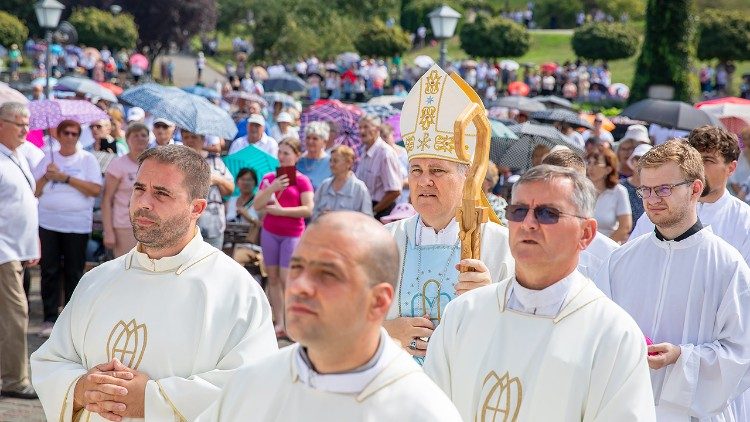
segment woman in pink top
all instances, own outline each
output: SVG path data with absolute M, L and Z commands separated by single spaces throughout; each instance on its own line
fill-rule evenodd
M 260 213 L 264 213 L 260 242 L 269 282 L 269 301 L 272 307 L 277 337 L 285 337 L 284 326 L 284 281 L 287 276 L 290 258 L 305 228 L 305 218 L 312 216 L 314 191 L 310 179 L 296 170 L 296 184 L 290 185 L 288 176 L 284 175 L 277 177 L 275 172 L 268 173 L 262 179 L 253 207 Z M 295 166 L 301 155 L 300 141 L 292 137 L 285 137 L 278 144 L 278 159 L 282 167 Z
M 115 257 L 122 256 L 133 248 L 137 242 L 133 234 L 129 216 L 129 202 L 138 169 L 138 156 L 147 149 L 149 138 L 149 132 L 148 127 L 140 123 L 132 123 L 126 130 L 126 139 L 129 149 L 129 153 L 113 160 L 107 168 L 105 175 L 104 193 L 101 205 L 104 234 L 104 244 L 106 248 L 112 249 Z

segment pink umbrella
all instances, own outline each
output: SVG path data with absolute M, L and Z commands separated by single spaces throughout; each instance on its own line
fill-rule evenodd
M 81 100 L 66 100 L 55 99 L 51 100 L 39 100 L 31 101 L 28 106 L 30 113 L 30 130 L 39 129 L 46 129 L 55 127 L 64 120 L 74 120 L 82 124 L 86 124 L 91 122 L 109 118 L 108 114 L 99 108 L 87 101 Z
M 24 104 L 28 104 L 28 99 L 20 92 L 12 88 L 8 85 L 4 83 L 0 82 L 0 104 L 7 102 L 18 102 Z
M 43 130 L 31 130 L 27 133 L 26 140 L 29 142 L 42 149 L 44 145 L 44 135 Z
M 393 132 L 394 140 L 396 141 L 400 141 L 401 139 L 400 124 L 400 114 L 396 114 L 386 119 L 386 123 L 392 127 L 393 128 Z
M 132 55 L 129 60 L 129 65 L 138 67 L 142 69 L 147 69 L 149 64 L 148 60 L 144 55 L 140 54 L 136 54 Z

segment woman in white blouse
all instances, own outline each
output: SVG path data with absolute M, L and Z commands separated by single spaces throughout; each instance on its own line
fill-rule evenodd
M 596 188 L 598 194 L 595 206 L 594 216 L 598 224 L 598 231 L 617 242 L 622 243 L 627 241 L 632 225 L 632 213 L 628 195 L 626 188 L 619 183 L 619 177 L 618 173 L 619 165 L 617 157 L 612 150 L 604 146 L 599 146 L 587 155 L 587 175 Z

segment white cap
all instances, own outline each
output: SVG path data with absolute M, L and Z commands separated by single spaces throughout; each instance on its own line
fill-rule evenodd
M 637 157 L 641 157 L 647 153 L 647 152 L 653 148 L 650 144 L 639 144 L 633 151 L 630 156 L 627 160 L 627 164 L 631 169 L 635 170 L 635 164 L 634 159 Z
M 257 124 L 263 126 L 265 126 L 266 122 L 263 116 L 259 114 L 253 114 L 248 118 L 247 123 L 250 124 Z
M 278 123 L 283 123 L 281 122 L 288 123 L 292 123 L 293 121 L 292 117 L 289 113 L 285 112 L 280 112 L 276 119 L 277 124 Z
M 649 137 L 647 128 L 644 126 L 639 124 L 635 124 L 628 127 L 625 135 L 621 138 L 620 142 L 630 139 L 639 142 L 650 144 L 651 142 Z
M 128 110 L 127 115 L 127 121 L 129 122 L 146 119 L 145 118 L 145 112 L 142 108 L 138 107 L 133 107 Z
M 153 124 L 161 123 L 165 124 L 170 127 L 175 127 L 176 125 L 175 123 L 167 119 L 163 118 L 156 118 L 155 120 L 154 118 Z

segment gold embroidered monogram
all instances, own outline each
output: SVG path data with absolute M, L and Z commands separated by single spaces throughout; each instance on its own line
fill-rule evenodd
M 144 354 L 147 342 L 147 328 L 145 324 L 139 324 L 133 319 L 126 323 L 121 320 L 114 326 L 109 336 L 106 347 L 108 361 L 114 358 L 118 359 L 125 365 L 136 371 L 139 366 Z
M 454 137 L 451 135 L 437 135 L 436 138 L 434 148 L 436 151 L 440 151 L 450 153 L 454 152 L 455 148 Z
M 419 123 L 422 129 L 426 131 L 435 123 L 436 119 L 436 115 L 437 109 L 433 106 L 426 106 L 422 108 L 420 119 Z
M 436 70 L 432 70 L 429 74 L 427 78 L 427 82 L 425 85 L 425 91 L 424 89 L 425 94 L 437 94 L 439 90 L 439 84 L 441 77 L 440 73 Z
M 490 371 L 483 381 L 482 390 L 482 400 L 479 404 L 480 407 L 475 415 L 475 422 L 513 422 L 517 421 L 522 402 L 522 385 L 520 380 L 516 377 L 511 378 L 507 370 L 501 378 L 494 371 Z
M 411 152 L 414 148 L 414 136 L 410 135 L 403 138 L 404 142 L 405 150 L 406 148 L 407 152 Z

